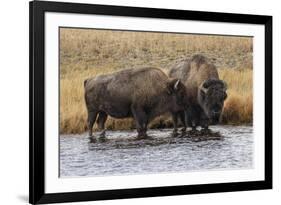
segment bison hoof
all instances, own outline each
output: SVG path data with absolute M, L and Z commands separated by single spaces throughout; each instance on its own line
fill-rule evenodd
M 186 127 L 183 127 L 181 130 L 181 132 L 185 133 L 186 131 Z
M 89 137 L 90 143 L 96 143 L 97 141 L 97 139 L 95 137 L 91 136 Z
M 176 137 L 180 134 L 176 131 L 178 130 L 173 130 L 172 135 L 172 137 Z
M 99 142 L 106 142 L 107 140 L 107 139 L 104 135 L 103 137 L 99 137 Z
M 211 134 L 213 132 L 211 130 L 207 128 L 203 128 L 201 131 L 201 133 L 205 135 L 206 134 Z
M 191 132 L 189 133 L 194 134 L 198 133 L 198 130 L 196 128 L 191 128 L 193 129 L 189 131 Z
M 105 138 L 106 131 L 104 129 L 100 134 L 100 138 Z
M 141 140 L 142 139 L 149 139 L 149 136 L 146 134 L 138 134 L 137 139 Z

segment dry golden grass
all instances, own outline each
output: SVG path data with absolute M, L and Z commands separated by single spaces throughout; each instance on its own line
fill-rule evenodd
M 252 123 L 253 115 L 253 105 L 252 84 L 253 80 L 252 79 L 253 74 L 252 70 L 248 69 L 240 70 L 232 70 L 223 69 L 219 70 L 220 78 L 226 81 L 228 85 L 228 91 L 227 89 L 228 97 L 224 105 L 224 110 L 222 118 L 222 123 L 235 124 L 239 124 Z
M 252 123 L 252 38 L 194 35 L 172 34 L 112 31 L 79 29 L 60 29 L 60 133 L 80 133 L 86 131 L 86 110 L 84 100 L 84 96 L 83 83 L 86 78 L 103 73 L 108 73 L 131 67 L 152 66 L 160 67 L 166 70 L 177 60 L 191 56 L 196 53 L 200 53 L 205 55 L 213 61 L 219 70 L 220 77 L 226 81 L 228 85 L 228 98 L 226 101 L 223 116 L 223 122 L 230 124 Z M 134 128 L 134 123 L 132 119 L 127 119 L 119 120 L 108 118 L 106 125 L 108 129 L 129 129 Z M 171 120 L 166 116 L 161 116 L 150 123 L 150 127 L 157 128 L 171 125 Z

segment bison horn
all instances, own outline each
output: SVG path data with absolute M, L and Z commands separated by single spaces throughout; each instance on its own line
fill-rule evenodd
M 200 89 L 203 93 L 207 93 L 208 88 L 204 87 L 206 84 L 206 82 L 203 82 L 200 87 Z
M 202 91 L 205 93 L 207 93 L 207 91 L 208 89 L 203 87 L 202 85 L 201 90 Z
M 178 85 L 180 81 L 181 80 L 177 80 L 174 86 L 174 89 L 177 90 L 178 89 Z

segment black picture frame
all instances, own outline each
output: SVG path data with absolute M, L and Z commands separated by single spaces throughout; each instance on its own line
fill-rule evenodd
M 29 4 L 30 17 L 29 22 L 30 27 L 29 34 L 30 49 L 29 51 L 30 71 L 29 75 L 30 79 L 30 95 L 29 120 L 30 124 L 29 131 L 30 135 L 29 150 L 30 154 L 29 161 L 29 202 L 33 204 L 98 200 L 131 198 L 192 194 L 251 190 L 272 189 L 272 16 L 207 12 L 163 9 L 116 6 L 95 5 L 91 4 L 64 3 L 60 2 L 33 1 Z M 45 149 L 44 145 L 45 121 L 45 72 L 44 67 L 45 61 L 44 54 L 44 18 L 45 12 L 79 13 L 84 14 L 92 14 L 118 16 L 143 17 L 171 19 L 194 20 L 216 22 L 259 24 L 265 26 L 265 120 L 265 180 L 261 181 L 238 182 L 232 183 L 208 184 L 176 186 L 114 190 L 100 191 L 94 191 L 63 193 L 45 193 L 45 168 L 44 161 Z

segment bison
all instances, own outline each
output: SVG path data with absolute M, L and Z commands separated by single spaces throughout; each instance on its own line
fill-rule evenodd
M 93 140 L 92 133 L 92 128 L 98 115 L 97 121 L 98 127 L 101 131 L 101 137 L 105 137 L 105 125 L 108 115 L 114 118 L 126 118 L 131 117 L 135 119 L 139 139 L 147 137 L 146 131 L 148 123 L 154 118 L 164 113 L 176 113 L 183 109 L 185 109 L 187 105 L 187 95 L 185 85 L 177 79 L 170 79 L 161 69 L 150 67 L 145 68 L 131 69 L 126 69 L 110 74 L 101 75 L 88 79 L 84 81 L 85 99 L 88 115 L 88 123 L 89 135 Z
M 184 126 L 183 131 L 189 126 L 195 131 L 197 126 L 201 126 L 204 130 L 208 130 L 208 126 L 211 124 L 216 124 L 219 122 L 222 111 L 224 105 L 224 101 L 227 97 L 227 92 L 226 94 L 227 87 L 225 82 L 219 79 L 217 68 L 204 56 L 199 54 L 195 55 L 189 59 L 186 59 L 173 66 L 168 73 L 169 77 L 177 78 L 181 80 L 185 85 L 188 92 L 188 101 L 190 104 L 188 108 L 184 111 L 182 111 L 173 114 L 173 120 L 176 124 L 179 117 Z

